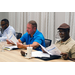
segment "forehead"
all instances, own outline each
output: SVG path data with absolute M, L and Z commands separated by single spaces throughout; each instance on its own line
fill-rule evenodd
M 5 21 L 1 21 L 1 24 L 5 24 Z
M 64 29 L 59 29 L 59 31 L 63 31 L 64 32 L 68 30 Z
M 28 23 L 27 26 L 31 26 L 33 25 Z
M 32 24 L 29 24 L 28 22 L 27 27 L 32 27 Z

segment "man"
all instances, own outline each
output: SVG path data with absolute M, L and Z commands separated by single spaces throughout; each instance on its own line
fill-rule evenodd
M 69 34 L 70 32 L 70 26 L 65 23 L 63 23 L 63 24 L 59 26 L 58 31 L 59 29 L 59 35 L 61 39 L 62 40 L 57 41 L 55 44 L 57 47 L 62 53 L 61 54 L 64 60 L 65 59 L 69 59 L 74 60 L 75 58 L 75 41 L 71 38 Z
M 45 48 L 45 42 L 43 34 L 37 30 L 37 23 L 34 21 L 32 20 L 28 22 L 27 27 L 27 32 L 19 39 L 17 40 L 20 42 L 17 42 L 17 47 L 20 48 L 27 49 L 27 47 L 31 46 L 29 47 L 33 47 L 33 49 L 40 51 L 41 51 L 41 47 L 38 45 L 40 44 L 44 46 Z M 7 39 L 7 43 L 10 44 L 12 44 L 8 41 Z M 21 44 L 23 43 L 26 42 L 26 45 Z
M 0 36 L 0 40 L 5 41 L 7 39 L 7 35 L 11 32 L 16 36 L 15 31 L 13 27 L 9 25 L 9 21 L 6 19 L 2 19 L 1 22 L 1 29 Z

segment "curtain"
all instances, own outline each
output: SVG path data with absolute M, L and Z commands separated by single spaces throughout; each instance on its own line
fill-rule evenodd
M 37 23 L 37 28 L 41 33 L 42 31 L 42 33 L 46 39 L 51 39 L 53 44 L 54 42 L 55 44 L 55 32 L 54 19 L 54 12 L 9 12 L 9 19 L 10 25 L 14 27 L 16 31 L 17 32 L 21 32 L 22 34 L 26 33 L 26 29 L 27 23 L 31 20 L 35 20 Z
M 65 15 L 65 23 L 69 24 L 70 26 L 70 35 L 75 41 L 75 12 L 66 12 Z

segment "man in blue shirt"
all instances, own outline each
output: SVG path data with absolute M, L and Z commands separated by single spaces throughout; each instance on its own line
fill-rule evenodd
M 43 34 L 37 30 L 37 23 L 34 21 L 32 20 L 28 22 L 27 27 L 27 32 L 19 39 L 18 40 L 19 42 L 17 44 L 18 48 L 22 48 L 27 49 L 27 47 L 30 47 L 28 46 L 33 47 L 33 49 L 40 51 L 42 51 L 40 45 L 38 44 L 40 44 L 45 47 L 45 40 Z M 23 43 L 26 42 L 26 45 L 21 44 Z M 8 42 L 7 42 L 8 44 L 10 43 Z
M 2 19 L 1 22 L 1 27 L 0 36 L 0 40 L 5 41 L 7 39 L 7 35 L 11 32 L 16 36 L 15 29 L 11 26 L 9 25 L 9 21 L 6 19 Z

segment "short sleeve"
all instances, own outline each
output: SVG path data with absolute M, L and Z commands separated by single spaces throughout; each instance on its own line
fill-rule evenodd
M 26 42 L 26 34 L 25 34 L 19 39 L 23 42 Z
M 34 41 L 35 42 L 39 42 L 37 43 L 41 44 L 43 40 L 39 35 Z

